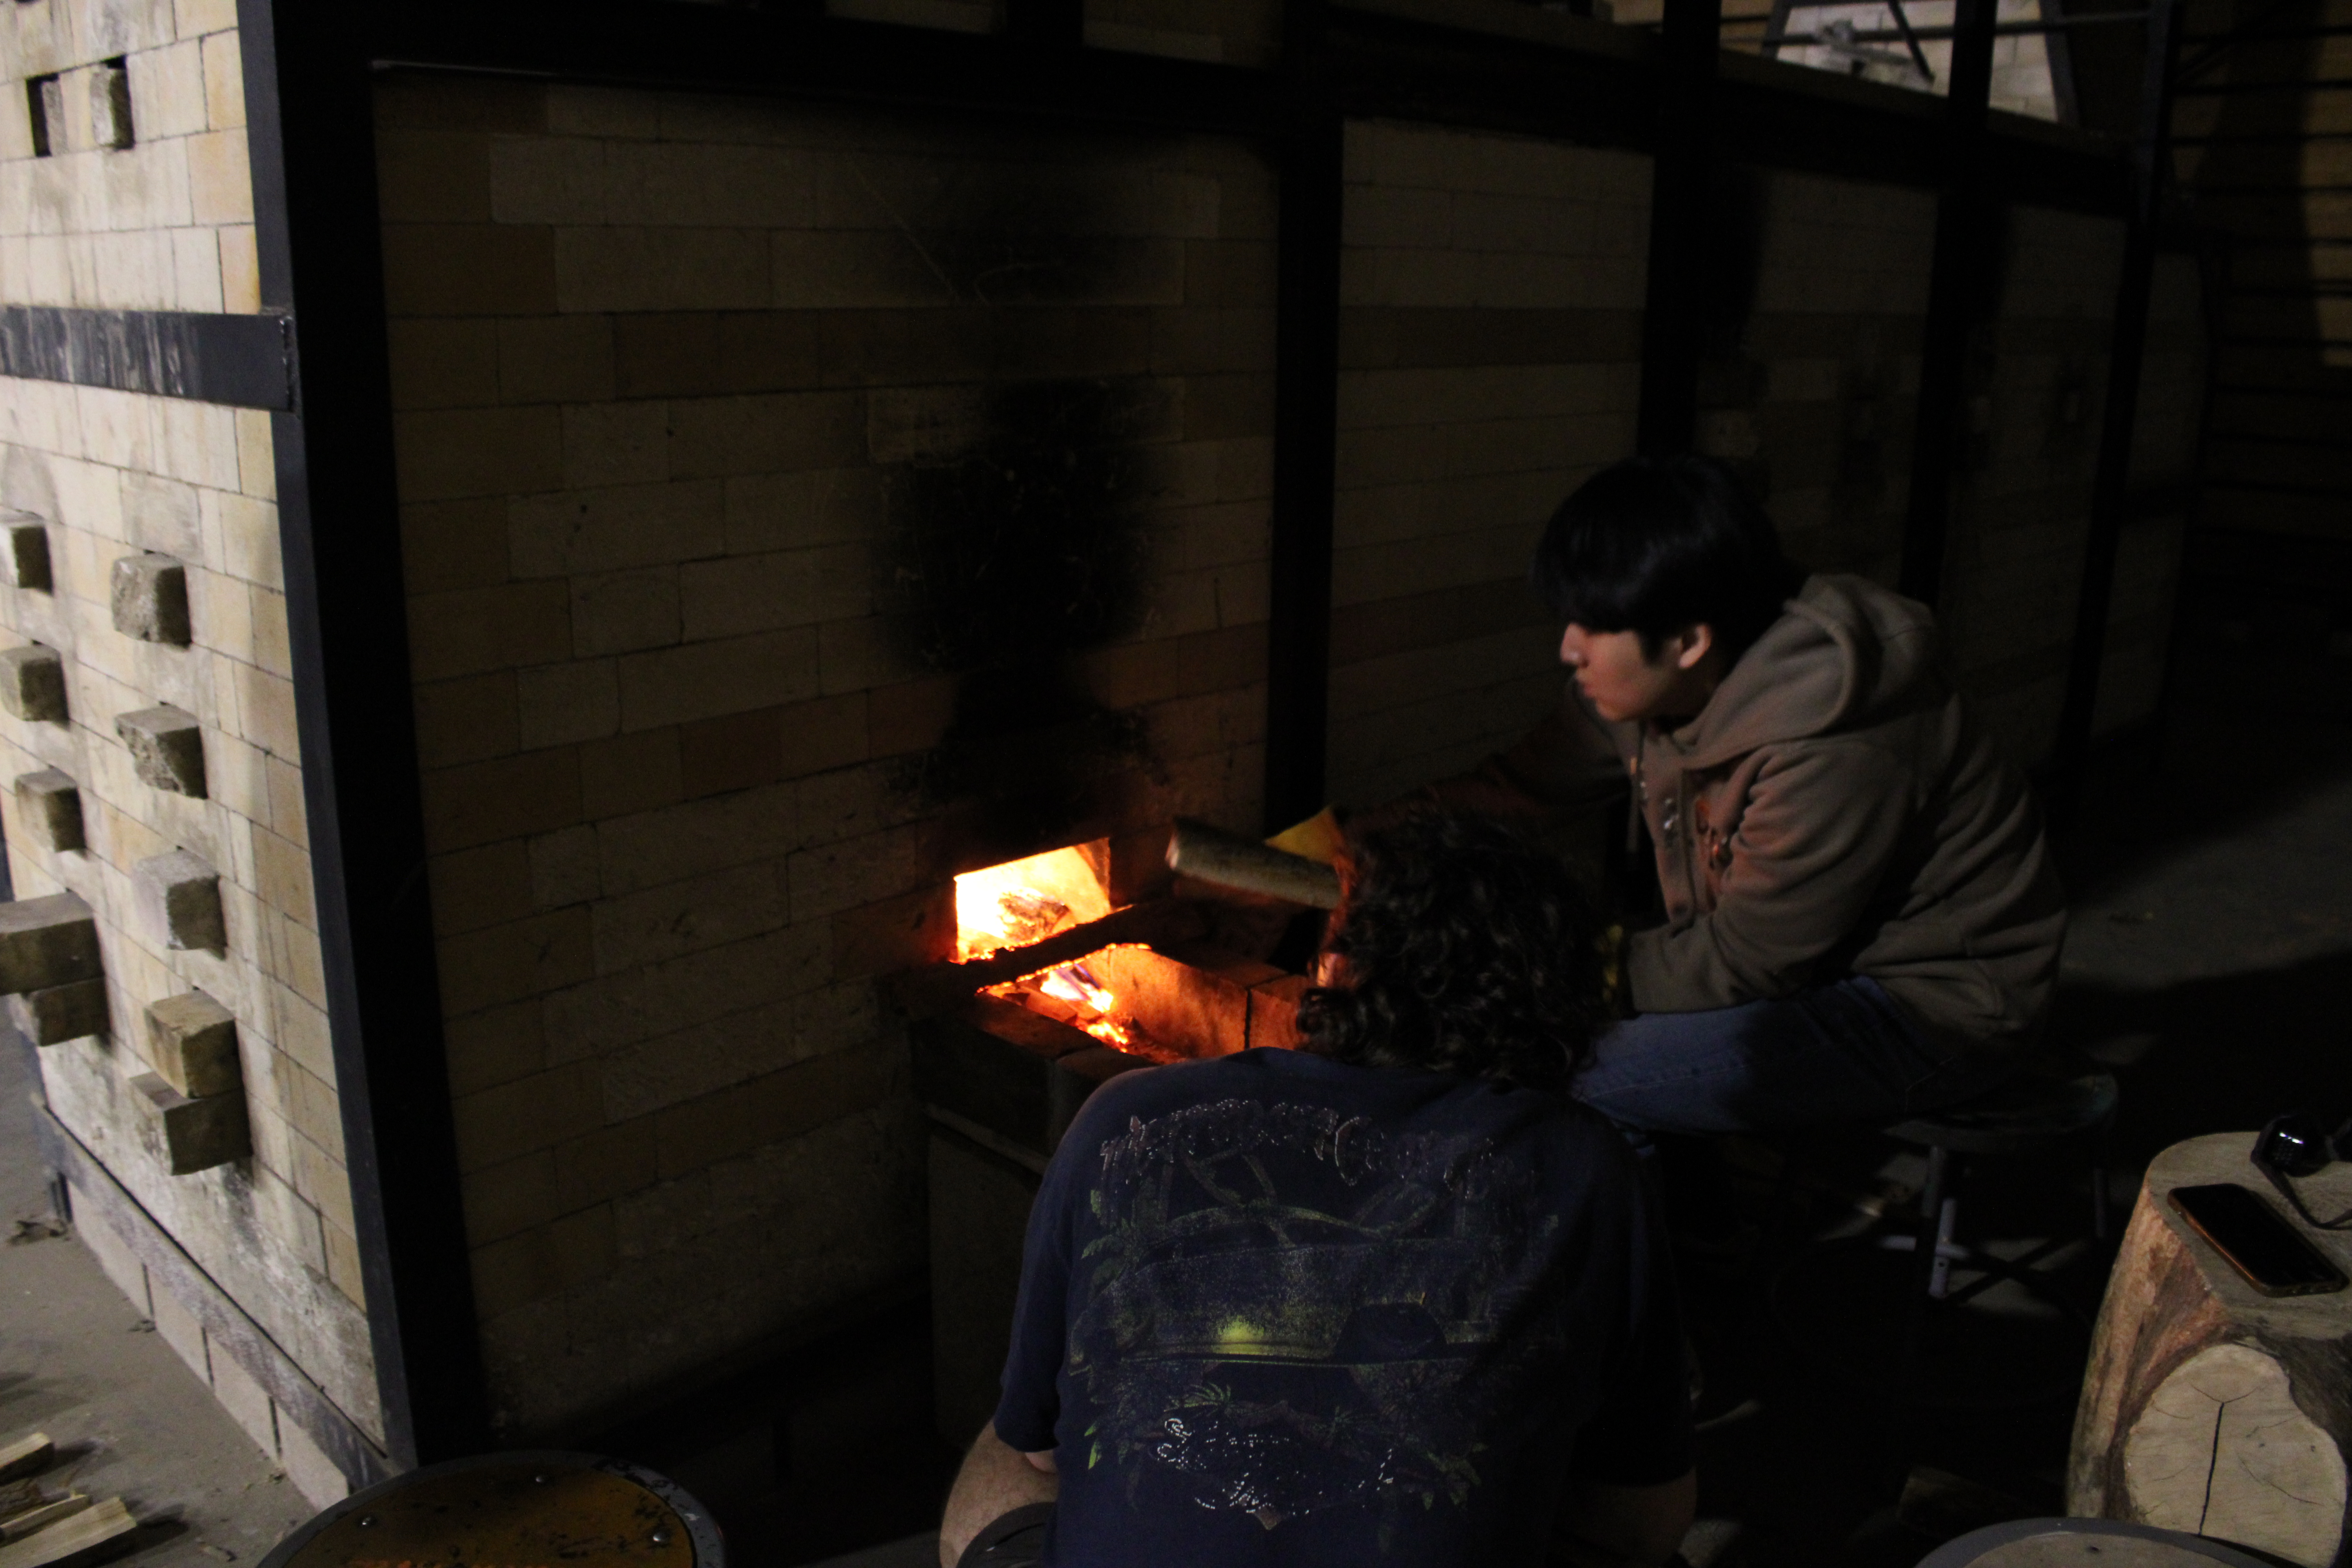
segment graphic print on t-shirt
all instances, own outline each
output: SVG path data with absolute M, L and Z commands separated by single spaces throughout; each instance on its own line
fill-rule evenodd
M 1327 1107 L 1228 1098 L 1138 1121 L 1103 1144 L 1076 1274 L 1085 1302 L 1068 1334 L 1066 1373 L 1087 1402 L 1086 1465 L 1118 1467 L 1130 1498 L 1153 1472 L 1177 1480 L 1199 1508 L 1250 1513 L 1265 1527 L 1332 1509 L 1370 1510 L 1375 1519 L 1463 1505 L 1480 1484 L 1481 1456 L 1512 1380 L 1556 1359 L 1564 1331 L 1542 1268 L 1556 1220 L 1537 1199 L 1532 1173 L 1481 1135 L 1391 1134 Z

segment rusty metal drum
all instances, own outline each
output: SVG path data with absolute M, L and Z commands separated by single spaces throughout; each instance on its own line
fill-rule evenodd
M 399 1476 L 337 1503 L 289 1536 L 266 1557 L 260 1568 L 725 1568 L 723 1539 L 707 1510 L 681 1488 L 652 1471 L 620 1460 L 566 1452 L 513 1452 L 452 1460 Z

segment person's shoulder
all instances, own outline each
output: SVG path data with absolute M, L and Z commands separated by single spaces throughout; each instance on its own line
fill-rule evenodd
M 1234 1056 L 1185 1060 L 1164 1064 L 1139 1063 L 1108 1079 L 1094 1090 L 1073 1121 L 1064 1141 L 1121 1128 L 1133 1120 L 1148 1121 L 1191 1104 L 1211 1101 L 1249 1090 L 1259 1075 L 1249 1071 L 1247 1058 L 1255 1053 L 1243 1052 Z
M 1446 1081 L 1449 1089 L 1429 1100 L 1421 1110 L 1465 1131 L 1475 1131 L 1499 1144 L 1513 1144 L 1535 1151 L 1550 1163 L 1631 1177 L 1638 1169 L 1638 1160 L 1621 1131 L 1600 1113 L 1562 1090 L 1530 1088 L 1498 1079 L 1454 1079 Z

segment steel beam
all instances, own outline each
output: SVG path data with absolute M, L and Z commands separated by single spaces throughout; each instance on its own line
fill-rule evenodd
M 304 797 L 346 1163 L 385 1434 L 394 1462 L 405 1468 L 480 1450 L 489 1438 L 429 907 L 394 460 L 371 79 L 352 10 L 294 0 L 237 0 L 263 305 L 299 323 L 294 406 L 271 417 Z
M 291 407 L 289 322 L 280 315 L 131 310 L 13 305 L 0 308 L 0 374 L 256 408 Z
M 1637 448 L 1646 456 L 1668 456 L 1689 448 L 1696 430 L 1697 386 L 1706 310 L 1700 297 L 1706 273 L 1706 236 L 1714 157 L 1716 85 L 1722 19 L 1722 0 L 1665 0 L 1654 154 L 1651 218 L 1643 331 L 1642 379 L 1637 420 Z
M 1034 120 L 1091 121 L 1247 135 L 1276 130 L 1279 82 L 1273 72 L 1079 47 L 1077 6 L 1069 0 L 1013 0 L 1005 34 L 977 35 L 834 18 L 799 8 L 760 10 L 702 5 L 648 5 L 640 0 L 373 0 L 356 8 L 368 56 L 378 68 L 417 67 L 661 89 L 777 95 L 980 112 Z
M 1987 240 L 1999 233 L 1991 218 L 1996 199 L 1984 164 L 1997 0 L 1958 0 L 1942 138 L 1942 174 L 1929 290 L 1900 580 L 1902 593 L 1933 605 L 1939 596 L 1959 473 L 1966 370 L 1969 342 L 1986 304 L 1999 258 L 1988 254 Z
M 2107 378 L 2086 543 L 2055 759 L 2053 815 L 2063 821 L 2070 818 L 2079 802 L 2091 746 L 2123 527 L 2131 512 L 2130 474 L 2162 205 L 2168 180 L 2169 127 L 2179 42 L 2180 0 L 2159 0 L 2150 12 L 2142 87 L 2140 124 L 2131 154 L 2133 198 L 2113 318 Z
M 1280 149 L 1273 530 L 1271 551 L 1265 810 L 1269 832 L 1310 816 L 1322 806 L 1326 789 L 1335 494 L 1344 122 L 1318 70 L 1326 12 L 1321 0 L 1291 0 L 1285 20 L 1286 64 L 1295 112 Z

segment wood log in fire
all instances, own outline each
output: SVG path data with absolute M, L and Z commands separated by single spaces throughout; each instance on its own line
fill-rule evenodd
M 1332 909 L 1338 906 L 1340 888 L 1336 871 L 1328 866 L 1278 850 L 1199 822 L 1179 819 L 1170 838 L 1167 862 L 1173 870 L 1201 882 L 1274 898 L 1311 908 Z

